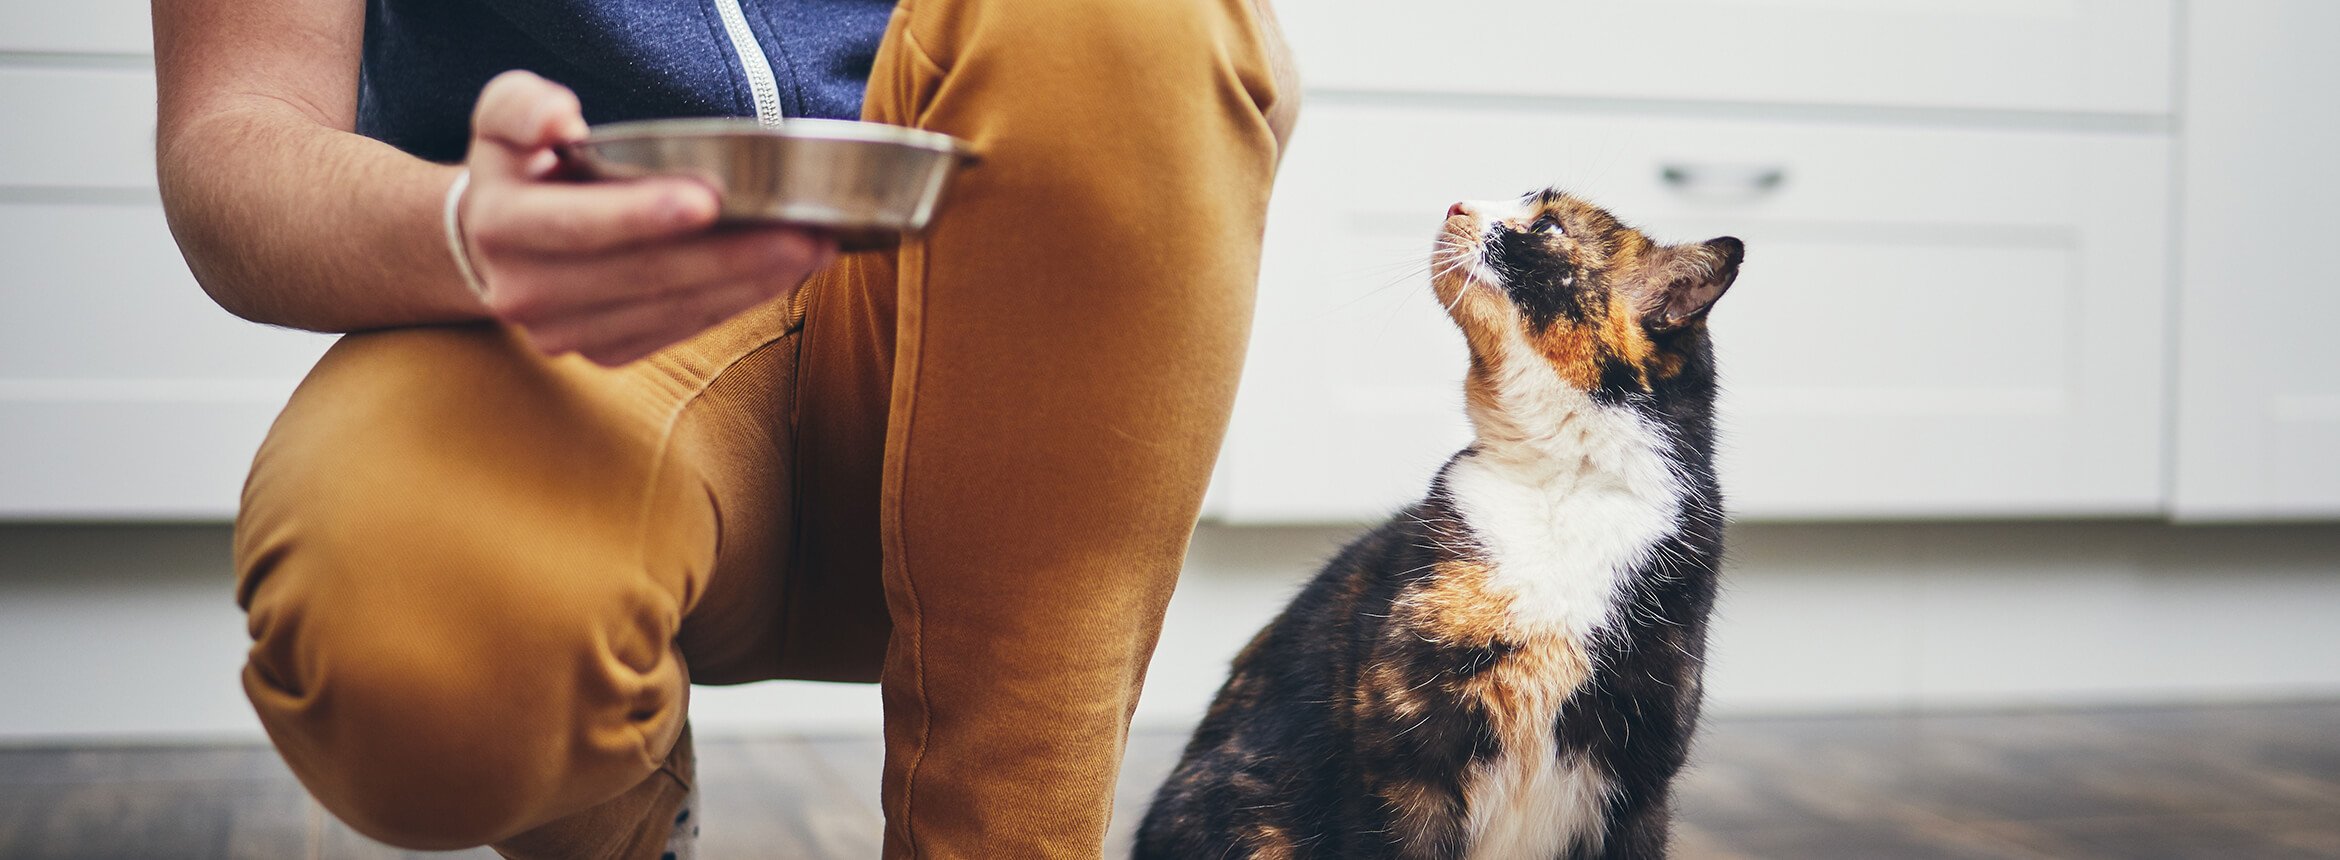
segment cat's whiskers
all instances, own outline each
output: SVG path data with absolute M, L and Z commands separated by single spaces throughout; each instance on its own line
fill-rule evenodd
M 1340 311 L 1401 284 L 1419 284 L 1422 276 L 1430 271 L 1435 259 L 1424 259 L 1412 253 L 1403 258 L 1369 268 L 1367 271 L 1394 271 L 1398 273 L 1376 286 L 1345 301 L 1331 309 L 1328 313 Z
M 1440 302 L 1445 314 L 1452 315 L 1475 280 L 1468 272 L 1481 261 L 1485 250 L 1476 242 L 1464 242 L 1442 232 L 1436 239 L 1431 259 L 1434 269 L 1428 282 L 1434 296 L 1438 283 L 1459 273 L 1463 274 L 1464 282 L 1455 290 L 1454 298 Z
M 1454 298 L 1443 305 L 1444 311 L 1449 315 L 1453 314 L 1472 285 L 1467 279 L 1455 292 Z

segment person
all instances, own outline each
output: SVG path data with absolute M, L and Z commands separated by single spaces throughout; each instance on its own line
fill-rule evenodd
M 713 0 L 705 5 L 628 1 L 177 0 L 155 4 L 161 185 L 172 230 L 201 286 L 229 311 L 266 324 L 345 333 L 294 393 L 254 460 L 234 535 L 238 590 L 253 642 L 242 681 L 268 735 L 311 794 L 358 832 L 409 849 L 492 845 L 507 857 L 654 857 L 683 845 L 693 768 L 685 721 L 688 685 L 790 678 L 881 683 L 887 857 L 1097 857 L 1127 725 L 1226 422 L 1245 346 L 1266 202 L 1298 96 L 1271 13 L 1251 0 Z M 697 114 L 857 118 L 954 134 L 981 152 L 928 232 L 886 252 L 843 254 L 815 229 L 711 229 L 717 193 L 689 179 L 573 182 L 559 168 L 558 146 L 612 120 Z

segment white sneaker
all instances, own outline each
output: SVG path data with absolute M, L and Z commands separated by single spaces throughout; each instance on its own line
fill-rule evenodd
M 699 811 L 699 794 L 695 786 L 687 792 L 676 814 L 673 827 L 665 844 L 660 860 L 695 860 L 697 839 L 700 830 Z

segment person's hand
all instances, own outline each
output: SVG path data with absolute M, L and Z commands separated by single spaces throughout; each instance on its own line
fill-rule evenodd
M 525 71 L 500 74 L 485 87 L 477 104 L 467 159 L 472 178 L 459 215 L 470 260 L 486 289 L 482 299 L 493 317 L 519 326 L 545 354 L 577 353 L 611 367 L 644 357 L 798 287 L 807 276 L 828 264 L 838 252 L 833 240 L 816 232 L 789 228 L 710 231 L 719 205 L 714 190 L 683 177 L 583 183 L 558 180 L 557 145 L 582 139 L 588 130 L 578 100 L 569 89 Z

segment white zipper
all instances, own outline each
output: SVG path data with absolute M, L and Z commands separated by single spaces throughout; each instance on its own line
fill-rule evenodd
M 779 125 L 784 118 L 775 73 L 746 19 L 740 0 L 712 0 L 717 10 L 747 78 L 756 108 L 756 116 L 760 126 L 771 127 Z

